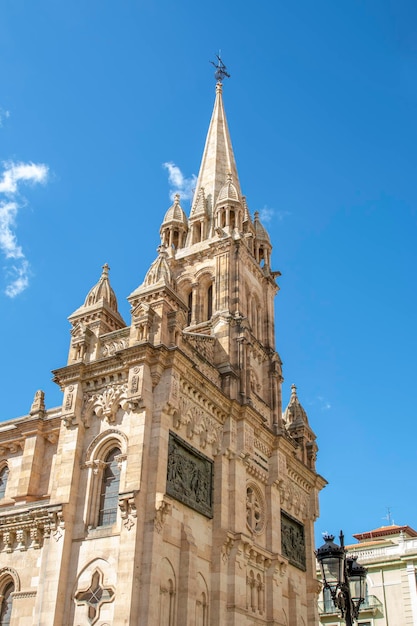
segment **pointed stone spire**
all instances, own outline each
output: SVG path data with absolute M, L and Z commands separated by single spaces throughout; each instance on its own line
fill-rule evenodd
M 110 266 L 106 263 L 102 266 L 102 273 L 99 280 L 90 290 L 84 302 L 84 306 L 89 306 L 97 304 L 101 300 L 105 301 L 114 312 L 118 312 L 117 299 L 115 293 L 110 284 L 109 275 Z
M 284 413 L 284 420 L 286 423 L 288 429 L 305 425 L 308 425 L 308 420 L 306 412 L 302 406 L 298 398 L 297 393 L 297 388 L 295 384 L 291 385 L 291 397 L 288 405 Z
M 291 398 L 283 416 L 283 420 L 288 433 L 297 443 L 299 447 L 298 449 L 300 457 L 311 469 L 314 469 L 318 448 L 316 442 L 316 437 L 309 424 L 307 415 L 298 398 L 296 385 L 291 385 Z
M 216 85 L 216 96 L 213 111 L 207 136 L 199 173 L 196 187 L 196 191 L 193 202 L 193 208 L 197 201 L 201 188 L 204 188 L 204 193 L 207 200 L 207 206 L 210 217 L 212 216 L 213 208 L 218 198 L 221 189 L 227 181 L 229 172 L 239 197 L 241 197 L 240 185 L 231 141 L 224 109 L 222 95 L 222 85 L 219 81 Z
M 172 274 L 167 259 L 168 254 L 164 245 L 158 246 L 158 256 L 149 269 L 145 277 L 142 287 L 148 287 L 158 285 L 162 286 L 164 285 L 172 287 Z

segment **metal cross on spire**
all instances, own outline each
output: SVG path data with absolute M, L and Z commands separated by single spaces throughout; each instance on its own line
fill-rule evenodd
M 217 63 L 210 61 L 211 64 L 216 68 L 215 75 L 215 76 L 217 83 L 222 83 L 225 77 L 230 78 L 230 74 L 226 71 L 227 69 L 221 58 L 219 52 L 219 55 L 216 54 L 217 59 Z

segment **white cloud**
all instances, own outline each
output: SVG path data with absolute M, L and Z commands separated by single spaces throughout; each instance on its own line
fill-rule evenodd
M 19 197 L 19 184 L 24 183 L 34 184 L 46 182 L 48 175 L 48 168 L 45 164 L 3 162 L 4 169 L 0 181 L 0 250 L 7 260 L 14 260 L 13 264 L 7 268 L 7 274 L 10 280 L 5 290 L 6 295 L 13 298 L 25 290 L 29 283 L 30 266 L 20 245 L 18 245 L 16 235 L 14 231 L 16 227 L 16 219 L 18 212 L 25 204 L 24 198 Z M 1 194 L 7 199 L 1 200 Z
M 278 221 L 282 221 L 283 219 L 292 214 L 286 210 L 276 210 L 269 207 L 265 205 L 259 212 L 259 217 L 263 223 L 270 223 L 275 217 Z
M 22 181 L 32 183 L 41 183 L 45 182 L 48 174 L 48 167 L 43 164 L 7 162 L 3 164 L 5 168 L 2 178 L 0 180 L 0 193 L 4 193 L 8 195 L 13 195 L 17 193 L 18 189 L 18 183 Z
M 16 259 L 24 257 L 21 247 L 17 245 L 16 237 L 12 229 L 15 225 L 15 220 L 18 210 L 18 206 L 16 202 L 8 202 L 0 202 L 0 248 L 6 257 L 6 259 Z
M 179 167 L 172 162 L 163 162 L 163 167 L 168 170 L 168 179 L 171 187 L 170 192 L 170 197 L 173 201 L 175 194 L 179 194 L 182 200 L 190 200 L 193 196 L 197 178 L 193 175 L 187 178 L 181 171 Z
M 21 293 L 26 289 L 29 284 L 29 272 L 30 268 L 28 262 L 24 257 L 19 266 L 14 265 L 9 272 L 10 274 L 14 274 L 15 278 L 10 281 L 5 290 L 6 295 L 13 298 Z
M 329 401 L 327 400 L 322 396 L 317 396 L 317 399 L 320 405 L 320 409 L 323 410 L 327 410 L 331 409 L 331 405 Z
M 3 124 L 4 119 L 6 119 L 10 117 L 10 112 L 1 108 L 0 109 L 0 127 L 4 125 Z

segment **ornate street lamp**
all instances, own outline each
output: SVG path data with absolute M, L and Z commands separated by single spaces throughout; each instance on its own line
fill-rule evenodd
M 353 626 L 353 620 L 357 620 L 359 614 L 360 606 L 365 601 L 366 581 L 367 570 L 356 561 L 356 558 L 346 556 L 346 550 L 344 546 L 344 537 L 342 531 L 340 533 L 340 546 L 334 543 L 334 536 L 327 534 L 323 536 L 325 544 L 316 550 L 315 554 L 321 570 L 323 587 L 329 589 L 334 604 L 340 611 L 345 620 L 347 626 Z

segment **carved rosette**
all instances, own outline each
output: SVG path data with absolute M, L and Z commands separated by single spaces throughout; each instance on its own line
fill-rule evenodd
M 101 419 L 105 419 L 109 423 L 114 423 L 118 409 L 121 408 L 125 410 L 129 408 L 128 404 L 127 393 L 128 386 L 125 384 L 112 386 L 99 393 L 86 393 L 83 400 L 82 419 L 87 428 L 93 415 Z
M 0 517 L 0 544 L 5 552 L 11 553 L 16 550 L 23 551 L 30 549 L 38 549 L 42 547 L 45 538 L 49 538 L 52 535 L 57 542 L 63 534 L 64 524 L 62 509 L 55 509 L 41 508 L 43 509 L 28 510 L 6 514 Z

